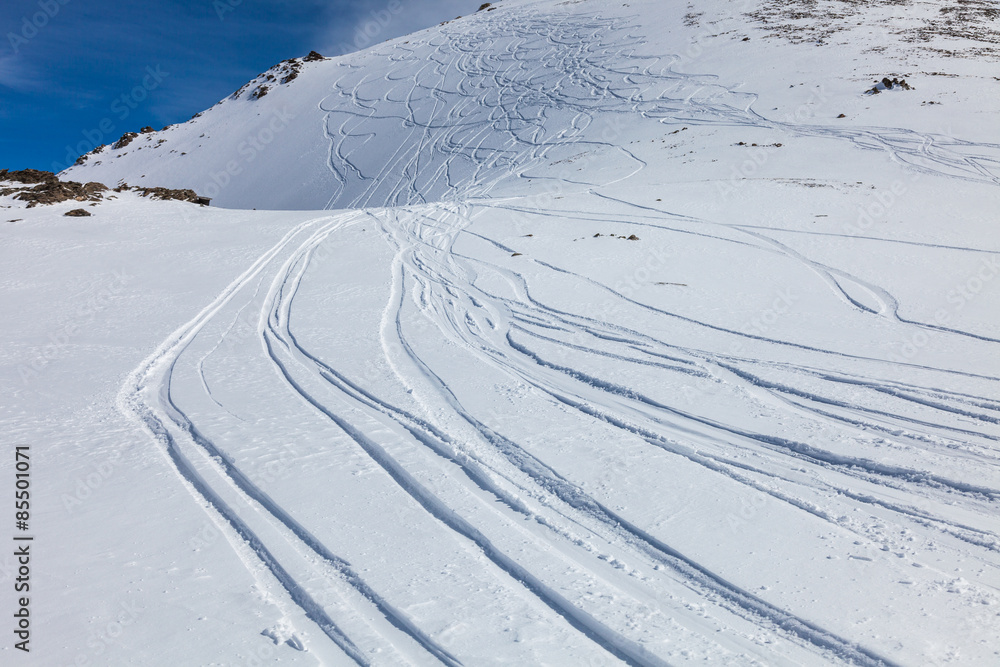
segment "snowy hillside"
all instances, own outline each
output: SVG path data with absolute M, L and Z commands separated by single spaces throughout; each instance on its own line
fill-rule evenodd
M 309 209 L 396 205 L 531 192 L 530 179 L 564 182 L 557 175 L 582 171 L 571 161 L 614 162 L 622 178 L 654 159 L 677 158 L 679 145 L 637 154 L 629 146 L 639 140 L 664 141 L 677 122 L 691 126 L 699 138 L 746 139 L 745 130 L 775 131 L 804 139 L 834 139 L 891 152 L 898 160 L 973 177 L 992 179 L 1000 154 L 977 145 L 965 146 L 952 135 L 964 129 L 961 139 L 989 139 L 1000 118 L 996 102 L 999 82 L 988 60 L 970 63 L 929 40 L 918 47 L 884 29 L 901 14 L 912 24 L 918 10 L 909 6 L 860 14 L 874 29 L 833 30 L 818 42 L 788 45 L 777 35 L 802 35 L 779 23 L 780 13 L 763 23 L 729 13 L 729 3 L 703 3 L 702 10 L 727 10 L 718 16 L 650 2 L 621 6 L 590 0 L 574 3 L 510 2 L 352 56 L 323 60 L 298 59 L 280 64 L 191 121 L 156 132 L 132 135 L 85 157 L 83 163 L 64 172 L 67 178 L 115 183 L 147 180 L 163 186 L 191 188 L 223 207 Z M 702 164 L 701 147 L 683 177 L 670 175 L 672 181 L 731 177 L 730 170 Z M 878 96 L 862 94 L 887 75 L 909 77 L 915 90 L 896 88 Z M 753 162 L 768 161 L 764 151 L 744 151 Z M 898 128 L 903 117 L 907 131 L 888 133 L 878 128 Z
M 63 174 L 67 179 L 194 189 L 214 206 L 148 201 L 127 190 L 86 204 L 91 218 L 63 217 L 76 201 L 30 208 L 8 193 L 2 196 L 4 319 L 1 422 L 12 443 L 32 445 L 35 543 L 32 654 L 4 645 L 3 664 L 222 665 L 529 665 L 986 665 L 1000 662 L 1000 150 L 1000 92 L 991 5 L 804 3 L 507 0 L 464 18 L 342 58 L 288 60 L 189 122 L 103 148 Z M 0 493 L 13 493 L 13 454 L 0 469 Z

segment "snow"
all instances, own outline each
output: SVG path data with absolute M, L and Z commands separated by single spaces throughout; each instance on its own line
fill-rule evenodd
M 2 281 L 6 296 L 0 418 L 10 442 L 33 446 L 33 653 L 8 658 L 34 664 L 760 664 L 993 664 L 1000 654 L 998 317 L 1000 145 L 990 142 L 1000 109 L 993 54 L 972 36 L 908 41 L 935 12 L 909 4 L 904 24 L 895 5 L 845 6 L 836 31 L 820 34 L 766 4 L 768 23 L 746 17 L 758 4 L 506 0 L 485 11 L 342 58 L 303 63 L 298 77 L 257 99 L 243 92 L 188 122 L 91 155 L 66 178 L 193 189 L 213 198 L 213 207 L 145 200 L 128 191 L 93 207 L 90 219 L 62 217 L 76 202 L 30 209 L 4 196 Z M 904 76 L 915 89 L 863 94 L 881 76 Z M 14 483 L 10 456 L 0 470 L 0 493 Z

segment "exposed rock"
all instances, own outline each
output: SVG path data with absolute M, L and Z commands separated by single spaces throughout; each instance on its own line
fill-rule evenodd
M 144 134 L 153 133 L 156 131 L 150 126 L 144 126 L 146 127 L 140 128 L 140 133 Z
M 868 94 L 877 94 L 884 90 L 891 90 L 895 87 L 904 90 L 913 90 L 914 88 L 907 83 L 905 79 L 883 77 L 880 81 L 876 81 L 875 86 L 865 92 Z
M 54 173 L 31 169 L 12 172 L 3 168 L 0 172 L 0 181 L 23 183 L 30 187 L 16 187 L 0 188 L 0 196 L 14 195 L 14 199 L 28 202 L 27 209 L 40 204 L 52 204 L 70 200 L 95 203 L 102 200 L 108 188 L 104 184 L 96 182 L 82 183 L 70 181 L 60 181 Z M 191 189 L 171 189 L 160 187 L 132 187 L 122 182 L 113 192 L 133 191 L 141 196 L 161 200 L 173 200 L 186 201 L 206 206 L 210 204 L 211 199 L 199 195 Z
M 92 214 L 84 209 L 75 209 L 65 212 L 63 216 L 76 217 L 90 217 Z
M 116 192 L 133 191 L 143 197 L 149 197 L 156 200 L 173 200 L 186 201 L 206 206 L 210 204 L 211 198 L 201 196 L 192 190 L 188 189 L 172 189 L 160 187 L 150 187 L 130 186 L 125 183 L 121 183 L 113 190 Z
M 77 182 L 66 182 L 60 181 L 52 174 L 52 180 L 44 182 L 30 189 L 24 190 L 15 195 L 15 199 L 28 202 L 28 209 L 41 204 L 53 204 L 69 200 L 98 202 L 103 198 L 102 193 L 108 189 L 105 185 L 97 182 L 92 182 L 84 184 Z
M 0 170 L 0 180 L 10 181 L 33 185 L 29 188 L 7 188 L 0 190 L 0 194 L 5 195 L 15 194 L 14 199 L 28 202 L 28 209 L 40 204 L 51 204 L 69 200 L 84 201 L 98 201 L 102 198 L 100 193 L 108 189 L 103 184 L 94 182 L 83 184 L 76 182 L 63 182 L 52 172 L 29 169 L 12 172 L 6 170 Z
M 174 200 L 185 201 L 207 205 L 210 199 L 199 195 L 191 189 L 171 189 L 160 187 L 154 187 L 150 188 L 142 187 L 136 187 L 132 189 L 142 196 L 158 200 Z
M 13 181 L 28 184 L 46 183 L 58 180 L 53 172 L 44 171 L 33 169 L 26 169 L 12 172 L 6 169 L 0 170 L 0 180 Z
M 308 55 L 302 58 L 293 58 L 282 61 L 265 72 L 260 74 L 231 95 L 231 99 L 239 99 L 247 91 L 252 89 L 250 97 L 256 100 L 261 98 L 267 94 L 273 85 L 286 85 L 295 80 L 301 72 L 303 63 L 324 60 L 327 59 L 316 51 L 311 51 Z
M 129 145 L 139 134 L 135 132 L 125 132 L 122 136 L 116 143 L 112 145 L 112 149 L 115 150 L 121 149 Z

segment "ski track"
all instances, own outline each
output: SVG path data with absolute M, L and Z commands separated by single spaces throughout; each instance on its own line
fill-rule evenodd
M 967 180 L 1000 183 L 1000 145 L 971 143 L 894 128 L 847 129 L 774 122 L 752 111 L 753 96 L 725 90 L 708 76 L 679 73 L 671 56 L 639 55 L 644 45 L 625 22 L 568 15 L 554 23 L 525 12 L 476 17 L 484 30 L 446 33 L 448 39 L 382 48 L 395 67 L 383 77 L 350 65 L 321 106 L 337 188 L 328 205 L 352 210 L 302 224 L 266 253 L 196 318 L 179 329 L 129 378 L 119 397 L 120 406 L 156 438 L 194 497 L 249 546 L 259 568 L 327 639 L 356 664 L 370 664 L 372 643 L 395 655 L 459 666 L 463 660 L 372 585 L 241 468 L 241 459 L 213 440 L 225 420 L 248 421 L 213 392 L 211 359 L 255 345 L 285 392 L 346 433 L 396 486 L 461 544 L 481 552 L 490 566 L 485 576 L 506 577 L 601 651 L 635 666 L 669 664 L 605 604 L 585 601 L 525 555 L 532 553 L 586 570 L 607 592 L 670 611 L 669 591 L 678 585 L 739 619 L 823 659 L 858 665 L 894 664 L 878 651 L 752 593 L 612 507 L 588 486 L 539 456 L 506 424 L 489 424 L 440 370 L 427 342 L 438 336 L 486 368 L 531 388 L 537 405 L 573 413 L 583 430 L 597 423 L 845 532 L 870 541 L 872 535 L 838 518 L 855 509 L 962 541 L 981 564 L 994 568 L 1000 537 L 983 517 L 995 512 L 1000 489 L 955 478 L 954 466 L 1000 467 L 995 425 L 1000 424 L 1000 403 L 989 394 L 936 388 L 935 379 L 966 378 L 995 391 L 1000 378 L 927 365 L 885 361 L 723 327 L 644 303 L 564 266 L 525 257 L 522 271 L 454 247 L 460 238 L 510 253 L 513 249 L 471 229 L 475 217 L 489 211 L 595 220 L 724 242 L 744 252 L 777 255 L 818 277 L 850 312 L 908 330 L 927 329 L 988 345 L 1000 339 L 906 319 L 891 292 L 836 267 L 814 261 L 755 226 L 706 222 L 618 199 L 601 190 L 645 166 L 642 160 L 591 128 L 626 113 L 652 122 L 761 127 L 884 151 L 915 170 Z M 295 335 L 293 311 L 317 249 L 362 221 L 376 226 L 395 254 L 391 292 L 379 333 L 386 362 L 414 398 L 414 406 L 395 405 Z M 738 398 L 744 410 L 762 406 L 860 442 L 876 437 L 921 452 L 920 467 L 899 465 L 782 435 L 778 424 L 756 422 L 756 430 L 696 407 L 681 407 L 589 368 L 600 358 L 683 386 L 694 382 Z M 487 199 L 495 187 L 513 180 L 542 178 L 533 170 L 556 159 L 598 149 L 616 152 L 627 166 L 601 183 L 561 181 L 570 190 L 622 205 L 629 215 L 562 211 Z M 538 274 L 557 276 L 613 300 L 619 312 L 640 313 L 689 341 L 703 335 L 748 344 L 746 355 L 719 352 L 730 344 L 694 346 L 642 333 L 600 313 L 578 313 L 534 295 Z M 316 594 L 315 572 L 363 618 L 373 619 L 371 635 L 354 639 Z M 174 395 L 173 374 L 192 367 L 215 414 L 209 427 L 184 410 L 193 398 Z M 650 566 L 651 583 L 627 583 L 602 554 L 619 553 Z M 365 155 L 365 139 L 388 126 L 401 133 L 399 149 L 390 157 Z M 259 324 L 251 335 L 235 328 L 245 313 L 255 313 Z M 484 275 L 498 279 L 508 290 L 482 286 Z M 412 460 L 445 474 L 435 478 Z

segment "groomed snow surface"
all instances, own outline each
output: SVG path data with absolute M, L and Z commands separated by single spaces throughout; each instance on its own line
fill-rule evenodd
M 960 59 L 887 32 L 895 5 L 875 5 L 818 43 L 793 39 L 745 16 L 758 5 L 512 1 L 346 58 L 304 63 L 299 77 L 259 98 L 231 97 L 192 121 L 92 155 L 66 178 L 196 189 L 227 209 L 143 200 L 129 191 L 91 208 L 92 218 L 63 217 L 77 202 L 34 208 L 3 198 L 2 426 L 8 443 L 32 445 L 32 652 L 25 656 L 6 640 L 0 663 L 35 665 L 684 665 L 1000 665 L 1000 269 L 1000 144 L 990 142 L 1000 116 L 1000 87 L 991 53 Z M 864 94 L 882 76 L 904 76 L 915 89 Z M 14 556 L 1 557 L 5 609 L 13 609 Z M 0 493 L 13 493 L 13 454 L 2 459 Z

